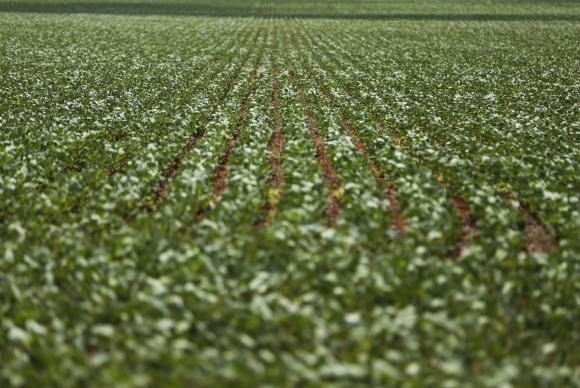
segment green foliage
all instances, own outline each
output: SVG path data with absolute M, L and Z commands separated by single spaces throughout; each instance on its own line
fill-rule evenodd
M 442 2 L 322 1 L 219 1 L 121 2 L 89 0 L 1 1 L 0 26 L 0 243 L 0 386 L 254 386 L 258 385 L 357 386 L 580 386 L 580 207 L 579 87 L 578 4 L 573 2 L 447 0 Z M 270 187 L 272 173 L 270 140 L 275 120 L 277 108 L 285 141 L 280 159 L 285 181 L 279 189 Z M 325 143 L 327 161 L 341 182 L 338 189 L 328 185 L 312 135 L 312 124 Z M 233 144 L 225 192 L 217 199 L 212 192 L 223 153 Z M 458 252 L 466 222 L 452 200 L 463 198 L 474 217 L 476 231 Z M 530 217 L 540 224 L 551 249 L 530 249 Z M 394 187 L 405 223 L 404 234 L 393 231 L 393 203 L 384 191 Z M 336 228 L 327 227 L 327 208 L 337 199 L 341 206 Z M 277 207 L 269 227 L 259 227 L 268 200 Z M 362 149 L 344 124 L 354 127 Z M 277 90 L 273 90 L 272 68 L 276 69 Z M 277 93 L 279 108 L 272 105 L 272 94 Z M 166 177 L 166 192 L 156 196 Z M 236 129 L 241 129 L 239 141 L 232 142 Z M 370 162 L 384 175 L 377 179 Z M 247 95 L 247 112 L 239 112 Z

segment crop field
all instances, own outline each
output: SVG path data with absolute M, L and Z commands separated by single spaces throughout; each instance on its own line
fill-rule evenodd
M 376 0 L 270 1 L 0 0 L 0 386 L 57 387 L 355 386 L 466 387 L 580 386 L 580 3 L 576 1 Z

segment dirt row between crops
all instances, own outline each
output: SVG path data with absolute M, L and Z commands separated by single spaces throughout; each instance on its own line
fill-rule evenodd
M 524 204 L 520 206 L 519 211 L 523 214 L 525 225 L 525 239 L 526 249 L 528 253 L 533 253 L 537 252 L 550 253 L 556 248 L 557 244 L 555 239 L 546 226 L 542 224 L 538 216 L 530 209 L 528 205 Z
M 523 203 L 517 209 L 521 213 L 524 222 L 525 248 L 526 252 L 531 253 L 538 252 L 549 253 L 553 251 L 557 245 L 556 239 L 545 225 L 541 221 L 537 215 L 527 204 Z M 472 238 L 479 233 L 477 226 L 476 220 L 471 211 L 468 202 L 462 197 L 458 195 L 451 196 L 451 204 L 459 216 L 462 229 L 460 240 L 458 245 L 451 255 L 452 259 L 457 259 L 468 245 Z M 395 142 L 403 147 L 402 142 L 395 133 L 391 130 L 391 136 Z M 506 201 L 510 202 L 516 197 L 513 193 L 508 193 Z M 441 185 L 446 186 L 445 181 L 436 181 Z M 384 129 L 384 124 L 380 124 Z
M 525 247 L 526 252 L 530 254 L 536 252 L 550 253 L 556 248 L 557 244 L 556 240 L 549 230 L 541 221 L 535 212 L 527 204 L 523 203 L 518 207 L 524 221 Z M 456 259 L 460 257 L 462 252 L 466 248 L 473 237 L 479 233 L 476 220 L 471 210 L 467 201 L 462 197 L 456 194 L 451 197 L 451 203 L 459 217 L 462 231 L 458 245 L 451 253 L 451 258 Z M 394 142 L 404 148 L 404 144 L 394 131 L 390 131 L 390 135 Z M 508 203 L 517 197 L 512 193 L 508 193 L 506 198 Z M 443 178 L 441 181 L 437 180 L 437 184 L 448 187 Z M 377 117 L 375 119 L 381 127 L 385 129 L 385 125 Z M 437 142 L 442 148 L 446 147 Z
M 330 202 L 326 210 L 327 220 L 328 227 L 335 227 L 341 214 L 341 203 L 340 194 L 342 191 L 342 185 L 340 179 L 333 168 L 327 154 L 327 149 L 325 141 L 318 131 L 317 125 L 314 114 L 310 109 L 303 90 L 297 78 L 290 61 L 286 57 L 286 61 L 290 78 L 295 88 L 301 105 L 302 105 L 307 121 L 311 136 L 311 140 L 316 150 L 315 158 L 321 169 L 327 189 L 329 190 Z
M 524 223 L 524 241 L 526 251 L 530 254 L 537 252 L 548 253 L 552 252 L 556 248 L 557 243 L 555 238 L 544 224 L 540 220 L 536 213 L 532 211 L 528 204 L 520 202 L 518 210 L 522 216 Z M 509 192 L 506 197 L 508 202 L 511 202 L 516 199 L 516 194 Z
M 401 210 L 401 206 L 398 197 L 397 191 L 394 185 L 386 181 L 384 173 L 380 168 L 369 156 L 367 148 L 360 140 L 357 132 L 355 128 L 345 121 L 341 119 L 341 126 L 348 132 L 352 142 L 357 149 L 362 152 L 370 167 L 378 184 L 382 187 L 386 197 L 388 199 L 392 222 L 391 228 L 398 234 L 404 234 L 406 227 L 406 222 Z
M 214 119 L 219 107 L 227 97 L 231 91 L 242 69 L 245 65 L 247 58 L 247 56 L 236 70 L 233 76 L 229 80 L 222 94 L 218 100 L 217 104 L 212 111 L 204 125 L 197 130 L 190 138 L 172 164 L 169 165 L 164 171 L 162 175 L 162 179 L 158 188 L 153 197 L 152 205 L 148 207 L 148 211 L 153 211 L 158 203 L 166 196 L 168 184 L 170 180 L 180 169 L 183 161 L 187 155 L 195 145 L 199 139 L 203 137 L 208 124 Z
M 391 183 L 386 181 L 383 173 L 379 167 L 368 155 L 368 151 L 364 145 L 359 139 L 357 132 L 353 127 L 346 122 L 341 118 L 341 124 L 347 131 L 353 143 L 358 149 L 362 151 L 368 161 L 378 183 L 384 187 L 386 197 L 389 200 L 393 222 L 392 228 L 399 234 L 404 232 L 406 225 L 398 198 L 396 187 Z M 451 198 L 451 203 L 458 215 L 462 230 L 461 235 L 457 244 L 450 254 L 450 259 L 457 259 L 468 245 L 474 235 L 478 233 L 475 219 L 472 214 L 466 201 L 461 197 L 457 195 Z M 401 140 L 394 131 L 388 131 L 389 136 L 395 145 L 402 146 Z M 375 122 L 383 131 L 387 131 L 385 124 L 375 115 L 372 118 Z M 329 101 L 331 98 L 329 93 L 323 90 L 319 82 L 317 82 L 323 96 Z M 352 100 L 357 100 L 350 90 L 343 88 L 343 90 Z M 303 66 L 313 79 L 311 69 L 303 61 Z M 340 64 L 334 57 L 335 63 Z
M 262 59 L 262 51 L 256 60 L 251 76 L 247 92 L 246 93 L 241 101 L 234 132 L 224 151 L 220 157 L 219 162 L 214 171 L 214 181 L 212 191 L 212 204 L 217 203 L 227 188 L 229 173 L 229 163 L 235 149 L 243 135 L 249 103 L 249 101 L 255 90 L 256 75 Z
M 479 233 L 477 226 L 476 220 L 466 200 L 462 196 L 455 194 L 449 198 L 451 204 L 458 217 L 461 228 L 461 234 L 457 243 L 450 253 L 450 258 L 454 260 L 458 259 L 466 248 L 467 248 L 473 237 Z M 408 152 L 402 141 L 394 131 L 389 131 L 389 135 L 393 142 Z M 374 120 L 380 128 L 386 131 L 387 130 L 386 125 L 377 117 L 373 117 Z M 434 180 L 442 187 L 447 188 L 447 185 L 443 178 L 439 180 Z
M 128 167 L 130 162 L 138 155 L 138 151 L 141 151 L 143 147 L 141 145 L 137 147 L 137 151 L 133 152 L 129 149 L 123 156 L 114 161 L 110 167 L 106 168 L 108 177 L 112 177 L 124 171 Z M 216 69 L 206 74 L 200 85 L 193 89 L 188 91 L 188 93 L 197 92 L 222 71 L 222 66 L 226 64 L 232 57 L 227 57 L 220 62 L 220 66 L 216 67 Z M 70 209 L 71 212 L 77 212 L 86 205 L 86 201 L 84 204 L 80 198 L 75 201 L 75 202 Z M 118 135 L 113 138 L 113 142 L 124 142 L 131 132 L 127 131 L 121 135 Z M 158 136 L 162 136 L 167 133 L 168 128 L 166 127 L 159 131 Z M 134 214 L 130 214 L 125 217 L 126 222 L 130 220 L 136 215 Z M 152 201 L 149 206 L 145 205 L 148 211 L 155 205 Z M 228 50 L 236 45 L 234 40 L 228 47 Z M 81 172 L 84 168 L 79 169 L 77 172 Z
M 469 244 L 471 240 L 478 232 L 476 221 L 465 199 L 460 196 L 456 195 L 451 198 L 451 203 L 453 207 L 458 214 L 461 226 L 461 233 L 459 242 L 451 254 L 451 258 L 455 260 L 458 259 Z
M 261 228 L 267 228 L 274 220 L 278 211 L 278 203 L 282 195 L 282 187 L 284 183 L 284 174 L 282 168 L 281 156 L 284 148 L 285 138 L 282 129 L 279 97 L 279 86 L 277 80 L 277 70 L 276 63 L 275 52 L 274 49 L 272 53 L 271 78 L 271 105 L 273 117 L 273 130 L 268 145 L 270 152 L 269 162 L 272 169 L 272 176 L 268 183 L 268 195 L 265 203 L 262 209 L 260 220 L 256 223 L 256 227 Z

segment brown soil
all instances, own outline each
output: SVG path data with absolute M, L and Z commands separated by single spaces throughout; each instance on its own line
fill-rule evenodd
M 451 254 L 451 258 L 455 260 L 458 259 L 463 251 L 468 245 L 471 239 L 477 232 L 476 222 L 466 201 L 461 196 L 452 196 L 451 201 L 453 206 L 459 216 L 462 231 L 460 239 L 456 247 Z
M 385 188 L 385 194 L 389 201 L 391 206 L 391 213 L 393 220 L 393 228 L 398 234 L 402 234 L 406 227 L 395 187 L 385 182 L 384 175 L 379 166 L 369 158 L 365 145 L 359 139 L 356 131 L 353 127 L 343 120 L 341 123 L 342 127 L 347 130 L 352 141 L 356 148 L 363 153 L 365 157 L 368 161 L 377 181 Z M 456 260 L 469 243 L 473 235 L 477 233 L 477 228 L 475 220 L 465 200 L 459 196 L 454 196 L 451 200 L 453 205 L 459 216 L 462 228 L 462 232 L 460 240 L 457 246 L 453 251 L 451 257 Z M 406 149 L 401 138 L 393 131 L 389 131 L 389 136 L 394 143 Z M 377 116 L 373 116 L 373 120 L 381 129 L 386 130 L 386 126 Z M 322 87 L 319 92 L 329 101 L 331 101 L 331 97 Z M 305 69 L 310 73 L 309 68 L 304 64 Z M 438 183 L 444 184 L 442 181 Z
M 268 183 L 268 197 L 262 211 L 262 215 L 260 221 L 256 223 L 256 227 L 261 228 L 265 228 L 273 222 L 278 210 L 278 202 L 282 195 L 282 188 L 284 181 L 284 176 L 282 168 L 281 155 L 283 150 L 285 139 L 282 129 L 280 111 L 280 104 L 278 99 L 279 89 L 277 81 L 277 72 L 274 53 L 272 56 L 271 77 L 271 85 L 272 89 L 271 100 L 271 106 L 273 114 L 274 126 L 272 134 L 268 144 L 270 152 L 270 156 L 269 160 L 272 170 L 272 176 Z
M 550 253 L 555 249 L 557 244 L 555 239 L 546 226 L 542 224 L 542 223 L 538 217 L 531 209 L 528 205 L 520 201 L 520 205 L 518 211 L 522 213 L 525 226 L 525 249 L 529 254 L 536 252 Z M 506 196 L 507 201 L 511 203 L 514 200 L 518 198 L 513 192 L 508 192 Z
M 556 241 L 546 226 L 542 224 L 537 215 L 526 205 L 522 204 L 519 208 L 519 211 L 523 213 L 524 217 L 525 227 L 526 249 L 529 254 L 537 252 L 550 253 L 556 248 Z
M 331 198 L 327 210 L 327 225 L 330 227 L 335 227 L 337 222 L 340 217 L 341 209 L 341 204 L 340 195 L 342 188 L 340 179 L 334 170 L 328 158 L 326 144 L 324 140 L 318 131 L 316 121 L 312 112 L 309 108 L 302 88 L 297 79 L 290 62 L 287 60 L 289 75 L 296 89 L 299 101 L 303 107 L 307 120 L 311 135 L 311 139 L 316 149 L 316 153 L 315 157 L 322 171 L 325 183 L 330 193 Z
M 161 181 L 159 186 L 155 193 L 151 202 L 147 207 L 147 212 L 154 212 L 157 204 L 167 195 L 168 185 L 173 176 L 175 176 L 180 169 L 183 161 L 187 155 L 195 145 L 198 140 L 202 138 L 205 132 L 205 127 L 203 127 L 194 132 L 180 152 L 174 159 L 172 163 L 163 171 Z
M 466 200 L 458 195 L 456 195 L 451 198 L 451 202 L 458 215 L 462 230 L 460 239 L 456 246 L 451 253 L 450 257 L 454 260 L 458 259 L 463 251 L 468 245 L 474 235 L 478 233 L 476 221 L 472 213 Z M 394 131 L 389 131 L 389 134 L 393 142 L 402 147 L 405 148 L 403 142 Z M 373 119 L 381 129 L 386 129 L 385 125 L 376 115 Z M 442 186 L 446 186 L 445 182 L 442 178 L 436 182 Z
M 236 124 L 236 128 L 231 139 L 227 145 L 222 155 L 220 156 L 219 163 L 214 172 L 214 181 L 212 195 L 212 202 L 215 203 L 219 200 L 227 188 L 227 181 L 229 174 L 229 162 L 233 154 L 235 148 L 239 142 L 244 132 L 244 127 L 249 104 L 249 100 L 254 91 L 257 71 L 260 65 L 261 60 L 261 56 L 259 56 L 255 63 L 248 88 L 248 89 L 241 102 Z
M 113 176 L 122 171 L 127 167 L 130 160 L 135 155 L 126 155 L 121 158 L 109 169 L 108 174 L 109 176 Z M 205 85 L 207 81 L 213 78 L 222 71 L 219 67 L 216 70 L 206 75 L 203 79 L 200 85 Z M 115 142 L 120 140 L 128 137 L 129 133 L 123 133 L 125 134 L 115 136 Z M 224 60 L 220 61 L 220 65 L 224 65 Z M 199 85 L 198 87 L 193 90 L 197 91 L 200 89 Z M 165 133 L 167 129 L 163 129 L 163 133 Z

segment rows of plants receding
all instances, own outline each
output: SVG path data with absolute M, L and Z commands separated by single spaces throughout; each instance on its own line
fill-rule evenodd
M 92 381 L 104 386 L 205 385 L 308 384 L 446 386 L 571 385 L 577 380 L 578 306 L 580 217 L 577 131 L 578 69 L 571 65 L 580 54 L 574 40 L 579 27 L 573 23 L 398 21 L 388 22 L 290 19 L 149 17 L 93 15 L 15 15 L 0 19 L 0 106 L 0 385 L 80 385 Z
M 544 251 L 552 249 L 553 245 L 553 242 L 551 243 L 549 241 L 554 239 L 549 236 L 550 232 L 546 229 L 541 226 L 540 223 L 535 216 L 531 216 L 532 217 L 536 220 L 535 225 L 536 223 L 536 227 L 543 228 L 544 230 L 541 234 L 545 235 L 537 237 L 540 238 L 548 239 L 548 242 L 544 243 L 542 248 L 538 249 L 540 250 L 544 250 Z M 526 210 L 521 213 L 524 213 L 526 221 L 530 219 L 530 215 L 529 207 L 525 206 L 526 205 L 521 206 L 516 203 L 514 206 L 520 210 L 524 209 Z M 445 182 L 442 176 L 440 175 L 437 177 L 440 182 Z M 380 106 L 381 101 L 375 101 L 376 104 L 372 106 Z M 478 174 L 478 179 L 480 179 L 482 174 Z M 533 246 L 534 242 L 528 242 L 528 245 L 532 244 Z M 385 125 L 380 122 L 378 123 L 383 126 Z M 528 238 L 530 238 L 530 234 L 528 231 Z M 436 147 L 430 147 L 437 149 L 437 145 L 434 146 Z M 503 198 L 503 201 L 506 202 L 506 198 Z M 529 229 L 529 225 L 525 225 L 527 226 L 525 227 Z M 405 136 L 409 136 L 406 132 Z M 513 198 L 513 194 L 510 193 L 510 194 Z M 356 94 L 359 91 L 355 91 Z M 393 127 L 398 127 L 394 125 Z M 549 245 L 552 244 L 552 247 Z M 457 209 L 460 210 L 462 209 Z
M 445 205 L 433 187 L 418 187 L 417 182 L 423 186 L 431 184 L 428 180 L 419 176 L 413 177 L 413 158 L 397 150 L 397 145 L 392 143 L 388 134 L 379 127 L 372 116 L 364 113 L 359 105 L 348 95 L 336 88 L 332 88 L 333 77 L 329 77 L 317 64 L 311 65 L 305 64 L 305 68 L 309 68 L 312 77 L 317 78 L 319 87 L 326 88 L 329 98 L 342 115 L 347 139 L 349 126 L 355 131 L 359 142 L 370 155 L 370 159 L 388 179 L 392 191 L 396 188 L 399 195 L 391 195 L 390 202 L 394 204 L 391 208 L 398 209 L 397 205 L 401 190 L 407 189 L 406 195 L 400 197 L 404 207 L 402 213 L 406 213 L 404 223 L 408 225 L 406 236 L 409 243 L 416 238 L 422 239 L 424 243 L 414 242 L 418 247 L 424 244 L 435 249 L 438 255 L 445 255 L 445 250 L 453 246 L 453 241 L 444 241 L 449 238 L 449 233 L 439 230 L 452 225 L 444 220 L 446 214 Z M 400 173 L 401 183 L 392 177 Z M 370 172 L 373 166 L 367 165 L 366 170 Z M 389 146 L 394 147 L 390 152 L 385 149 Z M 412 186 L 408 180 L 416 180 Z M 375 152 L 380 152 L 378 158 Z
M 445 154 L 445 156 L 439 155 L 434 156 L 441 156 L 436 160 L 441 160 L 445 161 L 445 157 L 450 160 L 454 158 L 457 159 L 453 164 L 470 163 L 480 167 L 475 171 L 478 177 L 481 176 L 485 177 L 498 187 L 496 191 L 500 190 L 500 194 L 504 194 L 503 202 L 509 194 L 514 195 L 512 187 L 516 182 L 526 182 L 534 176 L 541 176 L 545 175 L 537 168 L 544 168 L 545 164 L 539 163 L 530 164 L 526 167 L 519 164 L 519 161 L 526 160 L 526 155 L 530 154 L 537 154 L 539 149 L 545 155 L 549 155 L 555 149 L 560 149 L 562 146 L 567 147 L 565 143 L 571 139 L 567 136 L 563 137 L 557 136 L 548 140 L 545 136 L 540 137 L 541 133 L 536 130 L 528 131 L 522 131 L 516 122 L 514 126 L 516 130 L 514 134 L 508 131 L 506 136 L 501 136 L 499 131 L 495 129 L 496 136 L 490 140 L 494 146 L 482 146 L 477 150 L 473 150 L 474 144 L 484 144 L 489 135 L 486 135 L 486 127 L 483 128 L 483 133 L 477 132 L 471 132 L 474 134 L 468 137 L 465 130 L 449 131 L 445 131 L 444 134 L 448 138 L 452 138 L 451 133 L 461 137 L 461 141 L 457 147 L 461 153 L 461 147 L 472 147 L 469 153 L 464 151 L 462 154 L 454 154 L 453 148 L 441 146 L 441 142 L 434 137 L 430 139 L 425 138 L 423 134 L 416 135 L 416 139 L 423 135 L 422 140 L 416 140 L 417 142 L 422 141 L 425 145 L 435 149 L 439 149 L 440 154 Z M 530 136 L 539 137 L 540 141 L 545 138 L 548 145 L 549 151 L 546 147 L 546 144 L 542 144 L 541 148 L 534 147 L 534 150 L 528 149 L 525 155 L 522 155 L 522 148 L 526 148 L 517 141 L 516 137 L 518 133 L 522 134 L 521 138 L 525 139 Z M 479 114 L 472 112 L 464 113 L 461 109 L 459 111 L 462 116 L 459 118 L 451 118 L 447 124 L 452 125 L 463 124 L 473 122 L 473 118 Z M 568 171 L 575 158 L 573 153 L 566 162 L 559 157 L 555 159 L 562 162 L 561 167 L 564 171 Z M 570 175 L 559 182 L 559 185 L 566 183 L 560 190 L 567 191 L 566 187 L 570 188 L 574 186 L 573 182 L 573 178 Z M 571 210 L 569 201 L 561 201 L 552 211 L 556 211 L 561 214 L 561 210 L 556 210 L 562 206 L 565 211 Z M 425 83 L 420 86 L 428 85 L 432 82 L 432 78 L 419 77 L 416 74 L 413 82 L 417 82 L 416 79 L 420 79 L 420 81 Z M 510 168 L 514 171 L 508 170 L 507 177 L 498 179 L 497 175 L 497 171 Z M 505 120 L 508 115 L 492 112 L 488 114 L 493 118 Z M 398 94 L 414 83 L 406 82 L 406 86 L 399 85 L 395 85 Z M 519 157 L 516 162 L 501 156 L 508 153 Z M 524 194 L 519 194 L 520 197 L 529 192 L 529 186 L 525 187 L 520 183 L 519 188 Z M 529 168 L 536 169 L 526 174 L 532 174 L 527 179 L 521 178 L 521 176 Z M 518 150 L 505 151 L 497 150 L 498 146 L 504 147 L 518 148 Z M 413 131 L 406 131 L 401 135 L 411 140 Z M 387 73 L 387 68 L 383 65 L 376 65 L 382 74 Z M 400 128 L 409 125 L 399 122 L 392 125 L 393 128 Z M 565 231 L 569 228 L 576 229 L 574 224 L 565 223 L 564 236 L 566 235 Z M 441 104 L 440 99 L 435 95 L 430 95 L 435 104 Z M 425 102 L 420 105 L 420 109 L 428 109 L 432 105 Z M 542 204 L 538 203 L 534 206 L 530 206 L 532 209 L 537 207 L 538 211 L 543 208 Z M 428 125 L 422 125 L 416 128 L 423 127 L 425 131 L 430 130 L 431 123 Z M 558 197 L 563 194 L 553 193 L 548 193 L 548 197 Z M 518 112 L 521 116 L 527 110 L 518 109 L 514 109 L 514 112 Z M 414 113 L 410 118 L 424 117 L 424 112 L 420 115 Z M 487 94 L 488 101 L 494 99 L 493 94 Z M 439 120 L 435 114 L 433 114 L 434 119 L 432 123 L 437 123 Z M 453 99 L 459 95 L 458 90 L 454 90 Z M 490 169 L 490 161 L 498 165 Z M 384 62 L 382 57 L 378 56 L 376 60 Z M 506 182 L 500 179 L 511 179 L 513 182 Z M 390 81 L 383 76 L 384 82 L 394 83 Z M 485 107 L 485 104 L 479 104 L 474 107 Z M 542 109 L 542 105 L 533 107 L 535 109 Z M 376 66 L 370 61 L 366 61 L 371 66 Z M 505 104 L 511 104 L 511 100 L 506 100 Z M 556 222 L 554 227 L 560 226 L 560 222 Z M 576 203 L 574 197 L 571 197 L 572 203 Z M 547 215 L 546 219 L 551 219 L 555 218 L 554 216 L 548 217 Z M 564 99 L 570 99 L 566 97 L 567 93 L 564 93 Z M 534 195 L 535 201 L 537 201 L 538 195 Z M 456 106 L 451 103 L 448 103 L 448 106 Z M 448 88 L 453 90 L 451 83 Z M 443 110 L 446 108 L 436 108 L 434 109 Z M 375 79 L 373 74 L 369 79 Z M 564 116 L 573 112 L 570 110 Z M 485 113 L 484 118 L 487 118 L 488 113 Z M 537 120 L 541 119 L 536 114 Z M 494 173 L 494 176 L 490 176 L 490 173 Z M 352 59 L 356 63 L 357 59 Z M 437 93 L 438 88 L 434 88 Z M 574 89 L 569 89 L 569 93 Z M 517 203 L 513 205 L 517 208 Z M 571 177 L 572 181 L 567 180 Z M 537 97 L 535 98 L 541 98 L 541 95 Z M 376 106 L 382 106 L 377 103 Z M 533 202 L 534 198 L 529 200 Z M 488 90 L 492 87 L 488 86 Z M 566 106 L 565 102 L 562 106 Z M 457 112 L 453 113 L 457 116 Z M 425 69 L 420 70 L 424 72 Z M 466 117 L 468 113 L 470 116 Z M 552 190 L 556 188 L 553 186 Z M 501 80 L 499 84 L 501 86 Z M 406 120 L 409 118 L 403 118 Z M 461 160 L 467 160 L 464 162 Z M 440 114 L 439 112 L 434 112 Z
M 193 60 L 186 57 L 183 66 L 174 67 L 172 63 L 160 63 L 158 72 L 162 77 L 154 77 L 155 70 L 139 71 L 139 57 L 132 53 L 130 44 L 122 57 L 116 60 L 127 74 L 125 79 L 119 77 L 119 72 L 115 73 L 115 68 L 104 71 L 93 69 L 93 76 L 116 77 L 116 82 L 131 85 L 137 83 L 133 78 L 141 79 L 141 88 L 151 88 L 155 95 L 129 86 L 121 93 L 111 90 L 115 85 L 102 81 L 104 85 L 86 83 L 83 88 L 93 88 L 105 93 L 110 93 L 108 100 L 93 96 L 92 105 L 109 104 L 108 111 L 96 114 L 97 118 L 81 105 L 77 107 L 78 112 L 68 113 L 73 117 L 88 121 L 77 125 L 80 140 L 71 139 L 73 134 L 68 127 L 55 125 L 54 130 L 45 129 L 45 121 L 58 122 L 58 117 L 50 116 L 38 120 L 28 115 L 19 115 L 24 120 L 31 120 L 43 129 L 32 127 L 28 132 L 33 136 L 44 136 L 53 143 L 52 147 L 40 139 L 31 147 L 21 146 L 23 157 L 13 159 L 20 161 L 21 166 L 9 166 L 17 171 L 25 171 L 21 180 L 16 176 L 5 184 L 14 188 L 5 192 L 4 210 L 7 214 L 16 213 L 19 217 L 36 214 L 60 221 L 96 199 L 96 195 L 107 195 L 101 191 L 111 191 L 109 200 L 130 202 L 136 199 L 134 193 L 139 191 L 138 185 L 157 178 L 157 166 L 163 165 L 163 157 L 170 157 L 189 133 L 190 123 L 203 114 L 205 99 L 213 97 L 211 85 L 204 82 L 196 88 L 206 88 L 206 94 L 198 94 L 199 103 L 192 103 L 191 97 L 200 76 L 194 69 L 203 67 L 205 61 L 211 60 L 210 52 L 216 47 L 201 46 L 206 52 L 196 53 Z M 111 168 L 119 172 L 118 161 L 124 159 L 129 170 L 109 178 Z M 239 42 L 231 41 L 225 48 L 233 51 L 225 57 L 233 58 L 239 50 Z M 99 198 L 98 205 L 110 210 L 112 205 L 106 198 Z M 61 153 L 64 158 L 70 158 L 71 169 L 67 169 L 56 153 Z M 141 102 L 140 98 L 148 98 L 156 107 L 152 108 L 154 112 Z M 27 128 L 27 124 L 8 121 L 6 125 L 14 125 L 16 129 Z M 177 78 L 168 81 L 166 67 L 174 71 Z M 55 98 L 44 101 L 40 96 L 36 98 L 51 107 L 55 106 Z M 127 55 L 138 64 L 131 66 L 124 62 Z M 181 85 L 181 95 L 175 95 L 175 85 Z M 187 62 L 192 62 L 195 66 L 191 75 Z M 111 52 L 106 58 L 117 59 L 116 52 Z M 85 89 L 72 91 L 86 97 Z M 171 60 L 181 64 L 181 57 L 176 57 Z M 18 109 L 27 109 L 27 104 L 20 104 Z M 112 124 L 100 126 L 100 121 L 108 122 Z M 91 132 L 83 129 L 90 124 Z M 55 210 L 55 215 L 44 215 Z M 13 200 L 16 209 L 10 209 Z M 66 86 L 71 82 L 59 81 Z M 135 114 L 148 115 L 138 118 Z M 72 98 L 74 104 L 74 95 L 62 99 Z M 38 202 L 38 195 L 44 200 Z M 117 120 L 125 121 L 125 126 Z M 35 147 L 41 148 L 37 153 Z

